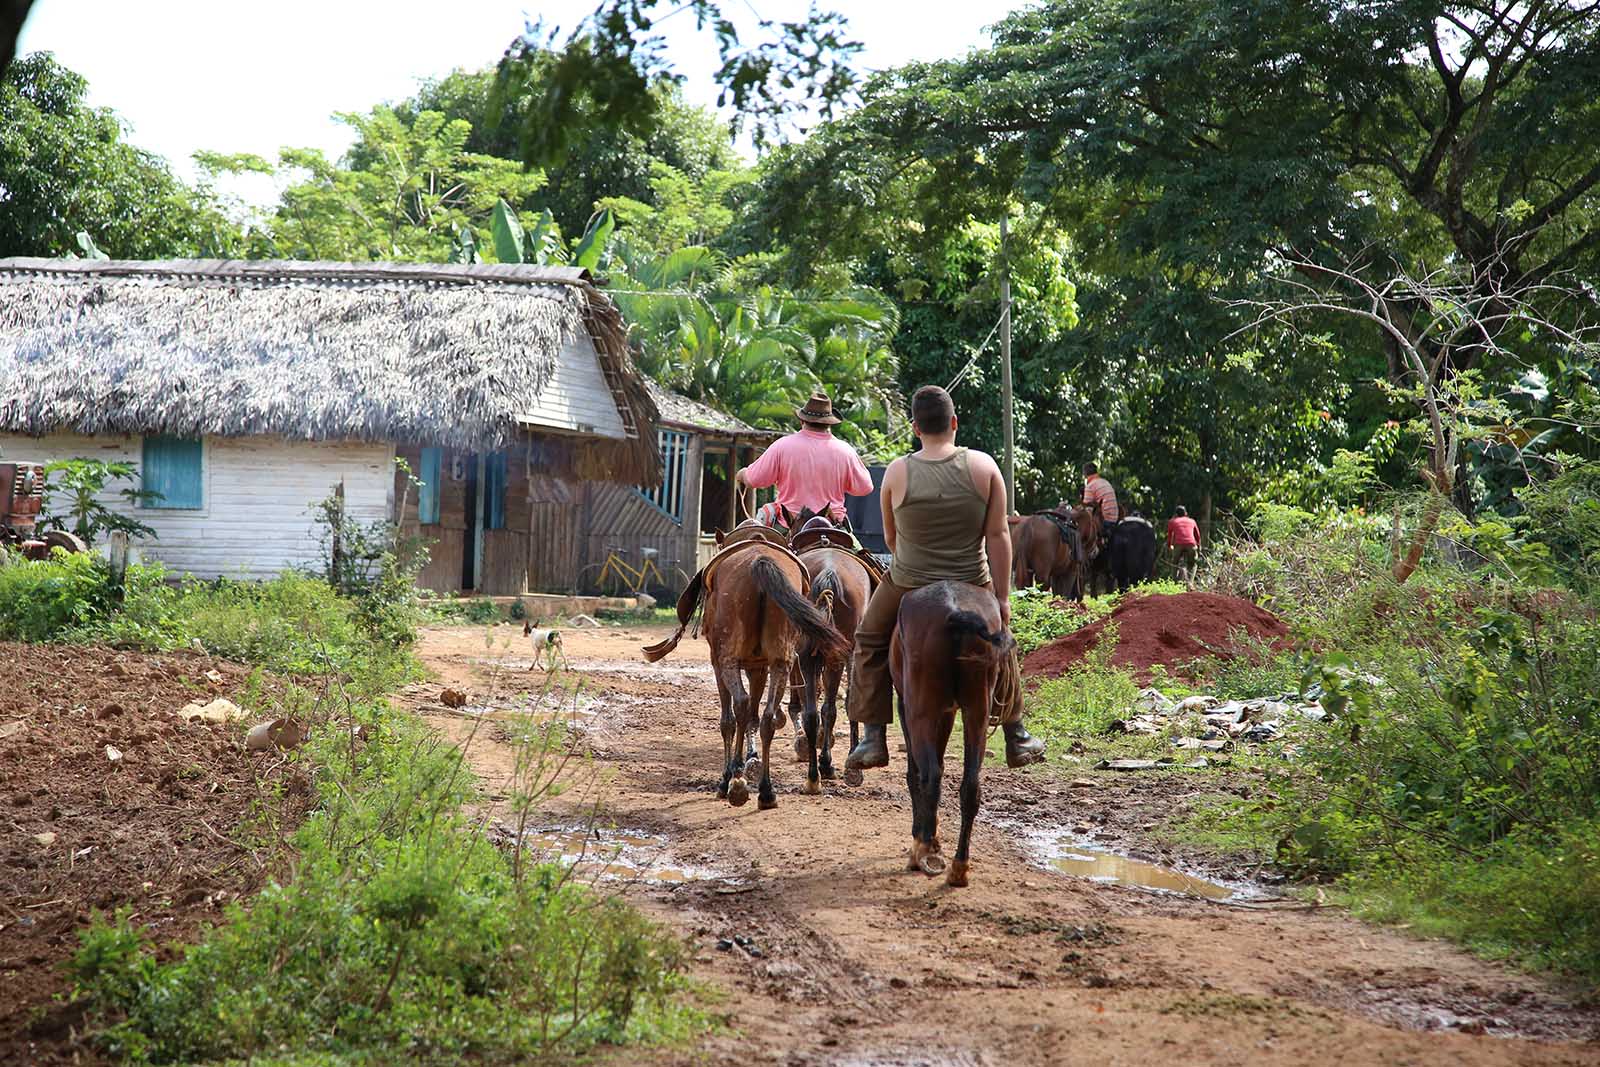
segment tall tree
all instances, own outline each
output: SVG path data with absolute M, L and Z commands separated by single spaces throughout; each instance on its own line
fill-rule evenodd
M 470 123 L 427 110 L 405 118 L 383 105 L 365 114 L 345 113 L 336 116 L 357 132 L 357 142 L 345 160 L 334 162 L 315 149 L 283 149 L 277 167 L 290 181 L 256 245 L 258 254 L 308 259 L 446 261 L 450 256 L 462 227 L 486 230 L 500 200 L 519 203 L 529 198 L 543 184 L 543 176 L 513 161 L 468 151 Z M 274 170 L 274 166 L 255 156 L 202 155 L 201 162 L 217 171 Z
M 658 165 L 664 165 L 696 182 L 715 171 L 738 167 L 730 127 L 708 110 L 685 103 L 677 86 L 665 82 L 651 90 L 656 118 L 643 134 L 601 122 L 586 95 L 578 99 L 566 149 L 560 158 L 542 168 L 547 180 L 534 201 L 514 205 L 523 210 L 549 209 L 565 232 L 580 232 L 602 197 L 625 197 L 654 206 L 652 178 Z M 413 97 L 394 106 L 395 113 L 407 123 L 424 110 L 467 121 L 473 129 L 466 146 L 471 152 L 509 159 L 521 159 L 519 141 L 527 113 L 539 103 L 553 74 L 554 56 L 525 59 L 515 89 L 496 90 L 497 69 L 457 70 L 441 79 L 426 82 Z M 350 158 L 355 167 L 367 165 L 359 152 Z
M 163 160 L 126 142 L 121 122 L 111 110 L 87 106 L 85 79 L 57 63 L 49 53 L 35 53 L 13 61 L 0 81 L 0 255 L 58 256 L 77 253 L 77 234 L 85 231 L 100 248 L 113 257 L 143 258 L 202 254 L 230 241 L 232 227 L 210 203 L 173 176 Z

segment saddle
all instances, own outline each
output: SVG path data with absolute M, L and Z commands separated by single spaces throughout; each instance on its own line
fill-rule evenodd
M 788 544 L 797 557 L 822 548 L 834 548 L 844 551 L 860 561 L 867 572 L 871 589 L 875 590 L 888 576 L 880 561 L 848 532 L 837 528 L 801 531 Z
M 1064 543 L 1072 548 L 1074 561 L 1080 563 L 1085 562 L 1085 551 L 1076 518 L 1071 513 L 1058 508 L 1053 508 L 1035 513 L 1047 519 L 1056 526 Z
M 642 649 L 647 662 L 655 662 L 671 653 L 697 618 L 717 568 L 729 557 L 763 546 L 780 552 L 794 561 L 800 569 L 803 596 L 809 592 L 809 581 L 803 564 L 780 532 L 767 527 L 746 522 L 725 535 L 718 534 L 718 551 L 693 577 L 678 598 L 675 608 L 679 626 L 670 637 Z

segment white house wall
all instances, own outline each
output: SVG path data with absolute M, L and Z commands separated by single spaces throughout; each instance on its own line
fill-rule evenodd
M 571 337 L 565 344 L 553 370 L 551 379 L 540 392 L 533 410 L 518 414 L 519 421 L 528 425 L 594 434 L 602 437 L 621 438 L 625 436 L 625 429 L 614 397 L 606 381 L 591 337 L 585 332 Z
M 203 506 L 198 511 L 132 507 L 115 492 L 131 483 L 115 483 L 102 499 L 113 510 L 130 511 L 157 532 L 157 539 L 137 542 L 142 559 L 163 561 L 172 571 L 196 576 L 265 579 L 291 569 L 320 568 L 322 560 L 321 530 L 313 523 L 312 508 L 344 480 L 347 513 L 363 525 L 389 516 L 394 483 L 392 446 L 385 444 L 305 442 L 268 438 L 206 438 L 202 452 Z M 0 434 L 0 459 L 44 462 L 81 457 L 142 462 L 142 440 L 139 436 L 95 438 L 64 434 L 37 438 Z

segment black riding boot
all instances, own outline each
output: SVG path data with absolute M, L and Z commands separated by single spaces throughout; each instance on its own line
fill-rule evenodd
M 886 736 L 886 724 L 864 724 L 862 728 L 862 737 L 858 744 L 851 750 L 846 759 L 846 769 L 859 769 L 880 768 L 888 765 L 889 759 Z
M 1043 742 L 1029 734 L 1020 721 L 1013 723 L 1005 723 L 1002 728 L 1005 738 L 1005 754 L 1007 766 L 1011 768 L 1019 768 L 1045 759 L 1045 747 Z

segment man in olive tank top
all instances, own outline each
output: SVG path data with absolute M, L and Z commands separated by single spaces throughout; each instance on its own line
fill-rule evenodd
M 878 768 L 888 764 L 886 728 L 893 718 L 893 693 L 888 654 L 901 600 L 911 590 L 942 580 L 962 581 L 994 590 L 1003 624 L 1009 628 L 1011 555 L 1006 489 L 999 468 L 990 455 L 955 446 L 957 422 L 949 393 L 937 386 L 923 386 L 912 398 L 913 430 L 922 443 L 921 451 L 894 461 L 885 472 L 881 492 L 885 539 L 893 557 L 889 578 L 878 586 L 858 625 L 847 711 L 851 721 L 863 726 L 862 740 L 847 756 L 847 768 Z M 1003 724 L 1008 766 L 1019 767 L 1043 759 L 1043 745 L 1023 728 L 1020 667 L 1014 651 L 1004 663 L 991 714 Z

